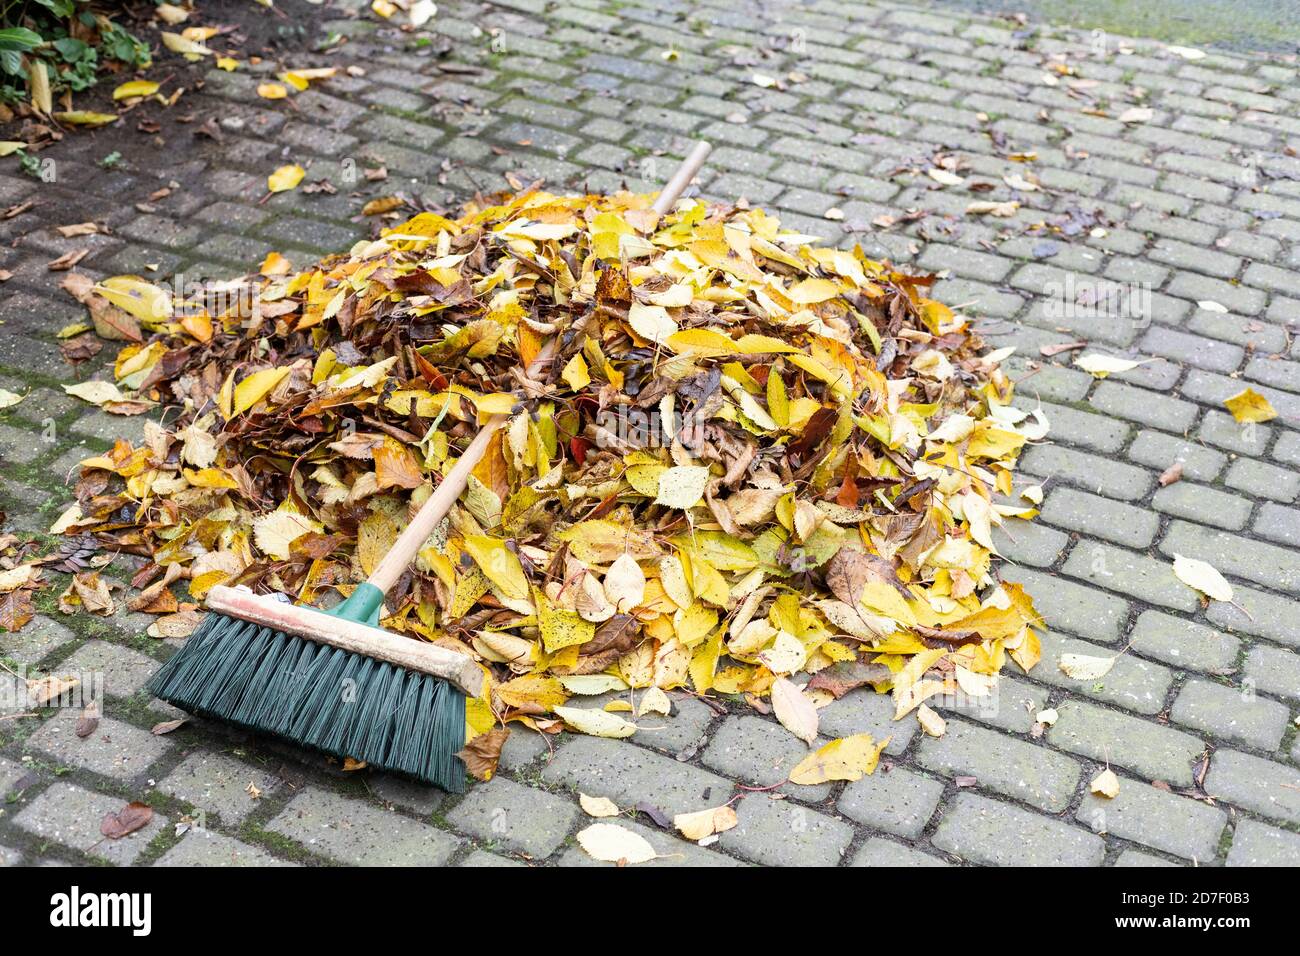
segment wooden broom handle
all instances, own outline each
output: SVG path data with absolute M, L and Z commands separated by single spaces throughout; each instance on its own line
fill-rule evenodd
M 510 415 L 496 415 L 484 424 L 468 447 L 413 518 L 369 577 L 367 582 L 386 593 L 398 580 L 466 487 L 469 477 L 484 455 L 494 435 L 510 419 Z M 699 141 L 670 179 L 654 202 L 652 209 L 661 216 L 668 212 L 700 169 L 711 150 L 711 143 Z M 546 342 L 526 371 L 527 378 L 537 378 L 552 360 L 558 344 L 553 338 Z

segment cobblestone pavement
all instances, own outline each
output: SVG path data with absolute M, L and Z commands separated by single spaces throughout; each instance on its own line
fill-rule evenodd
M 65 478 L 78 460 L 144 428 L 142 418 L 110 418 L 61 392 L 78 374 L 60 360 L 53 332 L 84 315 L 45 263 L 70 249 L 91 246 L 80 272 L 223 275 L 278 248 L 299 263 L 369 232 L 360 203 L 397 187 L 436 203 L 545 176 L 549 185 L 653 188 L 694 136 L 714 140 L 704 193 L 774 207 L 792 227 L 945 274 L 936 296 L 974 313 L 994 346 L 1019 346 L 1020 404 L 1044 409 L 1054 429 L 1022 462 L 1048 489 L 1041 519 L 1000 532 L 1004 578 L 1026 584 L 1049 621 L 1042 663 L 1027 677 L 1009 664 L 997 706 L 950 708 L 946 736 L 923 739 L 911 721 L 891 725 L 887 698 L 854 692 L 823 711 L 823 734 L 894 734 L 882 770 L 854 784 L 759 792 L 780 781 L 805 749 L 774 722 L 728 700 L 723 714 L 684 694 L 660 730 L 628 742 L 515 732 L 497 778 L 457 799 L 386 776 L 339 773 L 293 750 L 196 722 L 159 737 L 149 728 L 177 714 L 140 690 L 170 646 L 142 635 L 149 617 L 124 611 L 109 619 L 59 616 L 47 591 L 41 618 L 0 644 L 8 665 L 104 673 L 108 706 L 97 732 L 78 739 L 71 713 L 0 721 L 0 861 L 135 864 L 396 863 L 449 864 L 590 863 L 572 837 L 583 824 L 576 791 L 678 813 L 738 799 L 739 825 L 709 849 L 682 842 L 640 817 L 633 823 L 672 864 L 1300 864 L 1300 549 L 1300 344 L 1300 84 L 1289 62 L 1213 54 L 1192 60 L 1149 41 L 1017 29 L 1014 23 L 881 3 L 511 1 L 484 6 L 448 0 L 424 32 L 401 33 L 348 3 L 315 8 L 320 34 L 347 37 L 335 54 L 303 60 L 364 65 L 284 103 L 258 99 L 255 73 L 213 71 L 187 108 L 224 117 L 221 144 L 195 139 L 100 168 L 93 136 L 74 136 L 53 150 L 59 181 L 45 186 L 4 167 L 0 203 L 59 196 L 113 227 L 113 235 L 63 240 L 36 208 L 5 223 L 0 387 L 34 394 L 0 417 L 3 505 L 21 531 L 44 532 L 69 499 Z M 1100 382 L 1039 348 L 1078 339 L 1153 361 Z M 1233 581 L 1238 601 L 1204 606 L 1170 572 L 1174 552 L 1211 561 Z M 336 193 L 295 191 L 263 201 L 266 173 L 291 159 L 339 185 Z M 124 840 L 101 839 L 102 815 L 138 798 L 156 808 L 151 826 Z M 1280 411 L 1271 424 L 1238 426 L 1222 404 L 1248 383 Z M 1111 672 L 1096 681 L 1069 680 L 1056 665 L 1061 652 L 1120 653 Z M 936 150 L 961 157 L 965 184 L 944 187 L 923 172 Z M 962 215 L 970 201 L 1013 198 L 1022 204 L 1009 219 Z M 1110 290 L 1140 305 L 1099 316 L 1078 302 Z M 1107 762 L 1122 782 L 1114 801 L 1088 795 L 1088 783 Z M 350 182 L 347 172 L 383 163 L 388 183 Z M 1042 190 L 1014 192 L 1003 176 L 1038 176 Z M 1038 735 L 1031 714 L 1046 707 L 1060 716 Z M 1184 478 L 1164 488 L 1156 478 L 1177 461 Z M 187 184 L 163 199 L 148 196 L 171 179 Z M 1056 233 L 1027 234 L 1041 220 L 1065 224 Z M 1115 118 L 1144 104 L 1149 120 Z

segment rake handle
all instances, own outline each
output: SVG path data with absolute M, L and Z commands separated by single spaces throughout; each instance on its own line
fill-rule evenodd
M 510 415 L 496 415 L 484 424 L 468 447 L 429 498 L 419 510 L 369 577 L 367 582 L 385 593 L 396 583 L 438 525 L 445 517 L 468 483 L 468 479 L 483 457 L 496 432 L 510 419 Z M 699 141 L 675 172 L 653 203 L 652 209 L 662 217 L 668 212 L 701 168 L 712 148 L 708 142 Z M 536 378 L 553 359 L 557 346 L 556 338 L 546 342 L 526 371 L 528 378 Z

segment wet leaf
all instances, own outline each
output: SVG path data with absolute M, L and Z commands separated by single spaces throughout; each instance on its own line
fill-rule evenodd
M 143 802 L 132 802 L 125 805 L 121 810 L 107 814 L 101 822 L 100 831 L 105 838 L 116 840 L 125 837 L 147 826 L 153 818 L 153 809 Z

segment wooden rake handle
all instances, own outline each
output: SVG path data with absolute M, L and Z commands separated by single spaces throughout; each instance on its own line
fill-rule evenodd
M 397 581 L 466 487 L 469 477 L 484 455 L 495 433 L 510 419 L 510 415 L 496 415 L 484 424 L 472 442 L 426 502 L 422 506 L 369 577 L 367 582 L 386 593 Z M 699 141 L 663 188 L 652 207 L 661 217 L 668 212 L 701 168 L 712 148 L 708 142 Z M 557 348 L 557 341 L 553 338 L 546 342 L 526 371 L 528 378 L 537 378 L 551 362 Z

